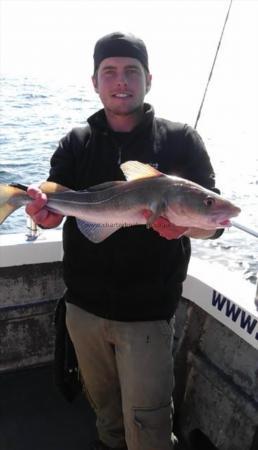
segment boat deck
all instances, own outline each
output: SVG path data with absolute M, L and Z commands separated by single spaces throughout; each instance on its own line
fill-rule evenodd
M 0 431 L 0 449 L 7 450 L 87 450 L 87 444 L 97 436 L 94 424 L 94 415 L 90 407 L 82 396 L 78 397 L 72 404 L 68 403 L 58 392 L 53 383 L 51 366 L 18 371 L 0 376 L 0 396 L 1 400 L 0 407 L 1 424 Z
M 73 403 L 67 402 L 57 390 L 53 382 L 51 366 L 45 366 L 35 369 L 28 369 L 0 375 L 0 419 L 1 423 L 0 432 L 0 449 L 7 450 L 88 450 L 90 442 L 96 438 L 95 418 L 94 414 L 86 400 L 82 395 L 77 397 Z M 181 445 L 178 450 L 185 450 Z
M 235 274 L 215 265 L 212 261 L 203 261 L 192 258 L 181 301 L 177 310 L 175 364 L 177 387 L 175 391 L 176 420 L 183 435 L 191 445 L 191 450 L 223 450 L 253 450 L 258 448 L 258 404 L 256 375 L 258 340 L 257 287 L 243 281 Z M 56 389 L 50 364 L 53 359 L 55 338 L 54 313 L 57 300 L 62 296 L 64 288 L 61 268 L 62 250 L 60 233 L 49 231 L 33 242 L 25 241 L 23 236 L 0 236 L 1 307 L 0 312 L 1 325 L 0 330 L 1 349 L 0 354 L 0 450 L 89 450 L 89 443 L 96 438 L 95 419 L 94 414 L 82 394 L 72 404 L 68 403 Z M 186 450 L 186 445 L 181 443 L 177 450 Z M 179 434 L 175 426 L 175 435 Z

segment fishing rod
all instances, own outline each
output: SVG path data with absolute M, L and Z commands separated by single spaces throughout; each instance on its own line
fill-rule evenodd
M 224 33 L 228 20 L 232 5 L 233 1 L 234 0 L 230 0 L 229 6 L 227 12 L 219 40 L 216 50 L 211 69 L 208 78 L 205 88 L 204 92 L 199 109 L 197 115 L 196 120 L 194 125 L 194 129 L 197 129 L 197 127 L 202 111 L 206 96 L 209 86 L 213 73 L 222 41 Z M 238 229 L 239 229 L 253 236 L 258 238 L 258 232 L 254 230 L 249 227 L 245 226 L 234 220 L 233 222 L 231 219 L 231 225 Z
M 231 220 L 231 225 L 257 238 L 258 238 L 258 232 L 252 229 L 251 228 L 244 225 L 234 220 Z
M 228 9 L 223 26 L 222 30 L 217 47 L 215 54 L 210 72 L 208 78 L 205 88 L 203 96 L 197 115 L 195 123 L 194 128 L 197 129 L 198 122 L 200 118 L 202 111 L 204 103 L 208 89 L 213 73 L 214 68 L 217 60 L 218 55 L 222 41 L 224 33 L 228 20 L 233 0 L 230 0 L 229 8 Z

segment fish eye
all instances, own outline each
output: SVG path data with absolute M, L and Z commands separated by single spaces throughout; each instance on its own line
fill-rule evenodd
M 204 203 L 207 207 L 211 207 L 213 204 L 214 206 L 215 200 L 213 197 L 208 196 L 204 199 Z

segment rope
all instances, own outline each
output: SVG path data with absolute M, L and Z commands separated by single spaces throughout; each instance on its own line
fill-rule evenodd
M 204 93 L 199 109 L 195 123 L 194 128 L 196 129 L 199 121 L 204 103 L 209 85 L 210 82 L 213 74 L 213 72 L 217 58 L 218 54 L 221 44 L 223 37 L 224 32 L 228 19 L 232 4 L 233 0 L 230 0 L 229 8 L 228 9 L 224 23 L 220 37 L 217 47 L 215 55 L 211 69 L 209 75 L 206 85 Z

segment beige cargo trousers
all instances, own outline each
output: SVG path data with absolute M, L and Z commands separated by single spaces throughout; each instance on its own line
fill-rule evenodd
M 170 450 L 174 448 L 172 441 L 172 393 L 174 384 L 172 352 L 174 329 L 174 320 L 168 321 L 162 320 L 143 322 L 123 322 L 104 319 L 89 313 L 74 305 L 67 303 L 66 324 L 78 358 L 81 373 L 85 386 L 85 390 L 89 400 L 96 413 L 97 420 L 96 424 L 100 440 L 108 446 L 112 448 L 126 447 L 130 450 Z

